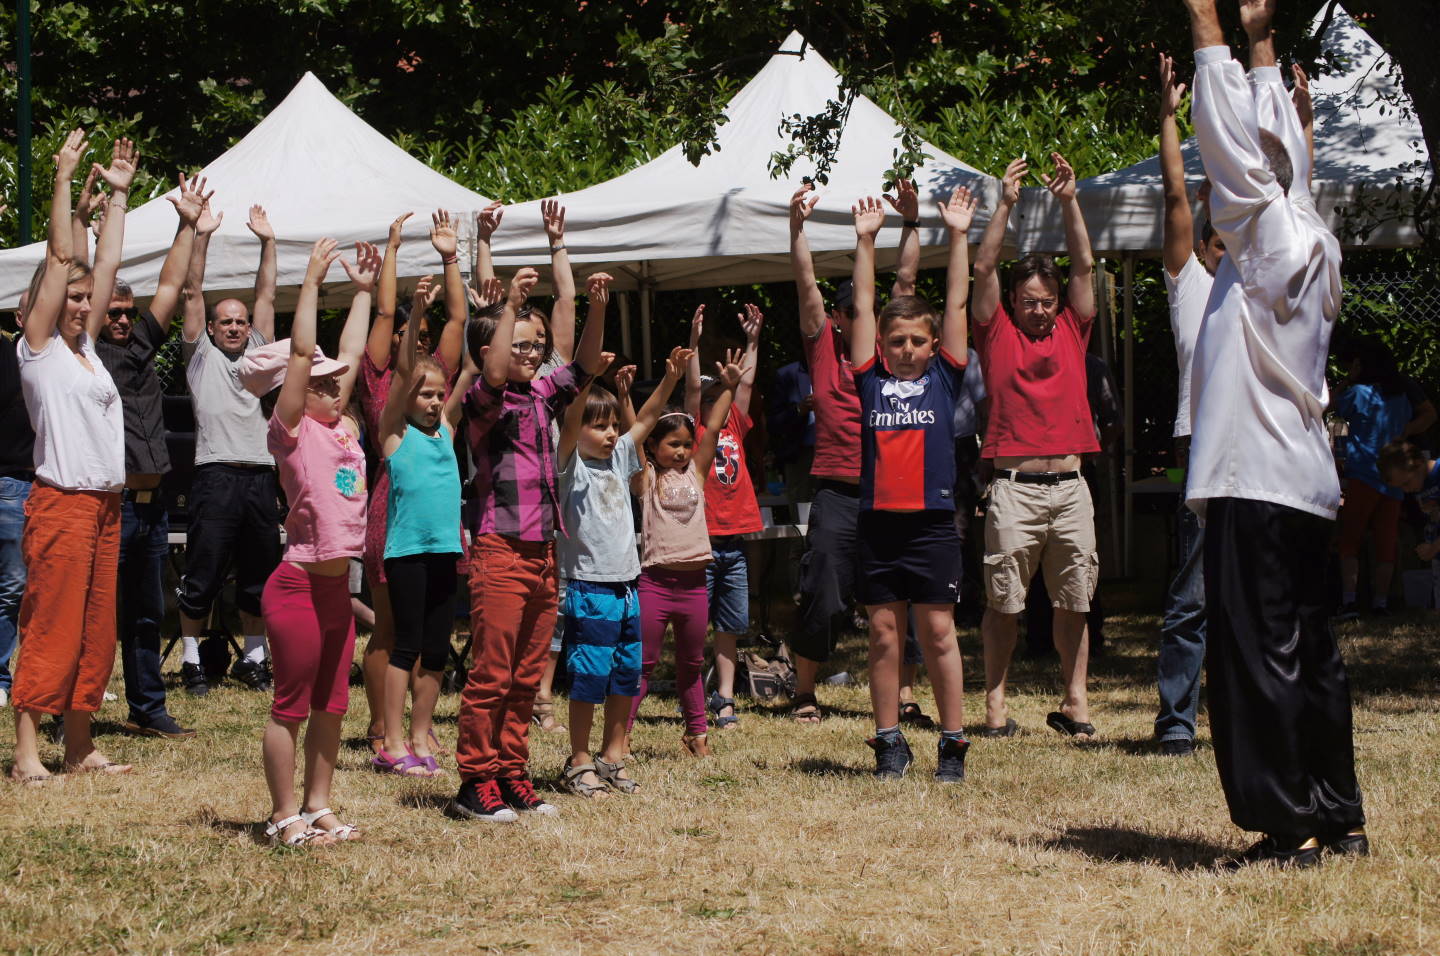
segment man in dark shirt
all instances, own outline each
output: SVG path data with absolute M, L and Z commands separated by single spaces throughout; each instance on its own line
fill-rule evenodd
M 195 237 L 195 223 L 202 209 L 195 195 L 183 193 L 176 205 L 181 221 L 148 311 L 136 309 L 132 288 L 118 277 L 96 348 L 121 397 L 124 415 L 126 484 L 122 502 L 121 553 L 119 567 L 119 637 L 129 716 L 124 728 L 134 733 L 165 738 L 192 737 L 196 731 L 181 726 L 167 711 L 165 687 L 161 675 L 160 630 L 165 610 L 163 576 L 168 547 L 169 515 L 159 484 L 170 467 L 162 411 L 162 390 L 153 359 L 168 338 L 171 320 L 177 309 Z
M 33 479 L 33 446 L 35 437 L 28 416 L 21 389 L 15 339 L 5 333 L 0 333 L 0 707 L 8 704 L 11 681 L 9 662 L 16 645 L 18 613 L 27 578 L 21 548 L 25 506 Z M 19 310 L 24 308 L 24 295 Z

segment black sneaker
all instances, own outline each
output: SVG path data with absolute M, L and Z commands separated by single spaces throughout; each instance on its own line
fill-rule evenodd
M 495 780 L 481 780 L 471 779 L 462 782 L 460 789 L 452 805 L 455 812 L 471 819 L 493 822 L 515 822 L 518 818 L 516 812 L 505 804 L 501 797 L 498 785 Z
M 207 680 L 203 669 L 200 665 L 187 662 L 183 662 L 181 671 L 183 687 L 189 695 L 199 697 L 207 695 L 209 691 Z
M 935 781 L 946 783 L 961 782 L 965 777 L 965 759 L 970 743 L 962 737 L 958 740 L 942 736 L 939 741 L 937 767 L 934 776 Z
M 1359 620 L 1360 616 L 1359 609 L 1354 602 L 1343 604 L 1337 611 L 1332 620 L 1336 622 L 1346 622 Z
M 1322 844 L 1325 852 L 1335 855 L 1344 856 L 1368 856 L 1370 852 L 1368 838 L 1363 827 L 1357 827 L 1339 836 L 1325 839 Z
M 1195 751 L 1195 745 L 1193 740 L 1189 738 L 1173 738 L 1160 741 L 1160 751 L 1162 755 L 1174 757 L 1184 757 L 1193 756 Z
M 1370 608 L 1369 616 L 1373 618 L 1385 618 L 1391 616 L 1391 612 L 1387 605 L 1375 605 Z
M 133 719 L 129 720 L 123 725 L 123 729 L 127 732 L 139 735 L 169 739 L 181 739 L 195 736 L 197 732 L 193 729 L 182 727 L 171 714 L 165 713 L 156 718 L 141 721 Z
M 875 777 L 882 779 L 901 779 L 913 761 L 913 754 L 904 736 L 897 734 L 892 738 L 886 739 L 876 736 L 865 741 L 875 751 L 876 761 Z
M 522 778 L 499 779 L 498 783 L 500 796 L 505 805 L 517 811 L 531 812 L 546 816 L 554 816 L 559 814 L 559 809 L 538 796 L 530 779 Z
M 1308 867 L 1320 863 L 1321 843 L 1313 837 L 1300 841 L 1284 840 L 1271 836 L 1266 836 L 1241 854 L 1224 861 L 1220 865 L 1221 869 L 1233 871 L 1252 865 L 1267 864 L 1286 869 Z
M 269 670 L 266 662 L 255 662 L 241 657 L 230 669 L 230 676 L 252 690 L 268 692 L 273 688 Z

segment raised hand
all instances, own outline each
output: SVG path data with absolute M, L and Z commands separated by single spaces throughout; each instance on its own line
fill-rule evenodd
M 1313 124 L 1314 118 L 1313 102 L 1311 95 L 1308 74 L 1298 63 L 1292 63 L 1291 69 L 1294 86 L 1292 90 L 1292 102 L 1296 110 L 1301 126 L 1307 128 Z
M 539 278 L 538 272 L 532 267 L 526 267 L 519 270 L 511 281 L 508 294 L 508 302 L 518 310 L 524 303 L 538 282 Z M 610 277 L 601 273 L 590 277 L 590 289 L 594 289 L 598 278 L 602 276 L 607 284 Z
M 718 376 L 726 388 L 733 389 L 737 387 L 742 377 L 743 372 L 741 364 L 744 354 L 742 349 L 729 349 L 726 353 L 725 363 L 716 363 Z
M 342 267 L 358 292 L 369 294 L 373 293 L 381 264 L 381 255 L 376 245 L 358 240 L 355 245 L 355 262 L 353 266 L 346 260 L 340 259 Z
M 684 377 L 689 363 L 694 354 L 694 349 L 681 346 L 676 346 L 667 358 L 665 376 L 677 382 Z M 626 391 L 628 392 L 630 381 L 633 381 L 635 366 L 627 366 L 618 372 L 616 378 L 618 387 L 620 374 L 628 371 L 629 375 L 626 385 Z
M 811 214 L 820 197 L 814 190 L 814 183 L 805 183 L 792 195 L 789 206 L 789 219 L 792 235 L 797 234 L 803 230 L 804 224 Z
M 601 378 L 613 363 L 616 357 L 615 353 L 601 351 L 599 358 L 593 374 L 596 379 Z
M 313 246 L 307 267 L 306 282 L 317 284 L 322 281 L 335 261 L 340 255 L 337 241 L 331 238 L 323 238 L 316 241 Z
M 478 289 L 471 287 L 467 287 L 467 294 L 472 305 L 478 311 L 482 311 L 501 301 L 504 297 L 504 285 L 500 279 L 492 277 L 481 281 Z
M 93 214 L 104 205 L 104 193 L 93 190 L 99 170 L 98 165 L 92 164 L 92 168 L 88 174 L 80 195 L 76 202 L 73 214 L 75 218 L 88 225 Z
M 1007 205 L 1012 206 L 1019 202 L 1022 182 L 1029 172 L 1028 161 L 1023 158 L 1017 158 L 1008 165 L 1002 178 L 1002 202 Z
M 458 238 L 456 229 L 449 212 L 445 210 L 437 210 L 432 215 L 432 225 L 430 233 L 430 240 L 437 253 L 444 259 L 450 259 L 456 256 L 458 245 Z
M 851 207 L 856 233 L 858 238 L 873 237 L 878 234 L 884 220 L 884 205 L 874 197 L 864 197 Z
M 977 199 L 966 186 L 956 187 L 948 202 L 938 204 L 939 213 L 947 228 L 951 233 L 964 234 L 969 230 L 977 203 Z
M 398 249 L 402 243 L 403 224 L 413 215 L 413 212 L 406 212 L 397 217 L 392 223 L 389 228 L 387 240 L 387 245 L 393 249 Z
M 1275 0 L 1240 0 L 1239 9 L 1242 26 L 1250 39 L 1268 36 L 1275 9 Z
M 264 208 L 256 203 L 250 207 L 246 226 L 255 236 L 263 241 L 272 241 L 276 238 L 272 225 Z
M 112 191 L 128 193 L 137 171 L 139 153 L 130 139 L 122 138 L 114 141 L 110 166 L 106 168 L 94 163 L 92 171 L 99 175 L 111 187 Z
M 559 204 L 558 200 L 549 199 L 542 201 L 541 206 L 542 222 L 551 246 L 561 245 L 564 241 L 566 208 Z
M 913 180 L 901 179 L 896 182 L 897 197 L 891 198 L 888 194 L 883 197 L 905 221 L 915 221 L 919 219 L 919 197 Z
M 1056 199 L 1065 202 L 1075 199 L 1076 195 L 1076 177 L 1073 169 L 1059 152 L 1052 152 L 1051 157 L 1055 167 L 1055 176 L 1051 177 L 1041 173 L 1041 179 L 1044 185 Z
M 195 224 L 197 235 L 204 236 L 214 233 L 221 225 L 224 213 L 214 214 L 208 196 L 202 207 L 201 213 Z
M 437 299 L 440 292 L 440 285 L 436 284 L 432 275 L 425 275 L 419 280 L 412 294 L 411 309 L 410 314 L 412 321 L 427 312 Z
M 1185 83 L 1175 83 L 1175 73 L 1173 60 L 1170 56 L 1161 53 L 1159 59 L 1161 118 L 1173 116 L 1177 113 L 1183 100 L 1183 95 L 1186 89 Z
M 213 191 L 207 193 L 205 189 L 207 182 L 206 177 L 196 177 L 189 180 L 182 171 L 179 175 L 179 195 L 166 197 L 174 206 L 181 220 L 187 225 L 194 226 L 200 217 Z
M 748 344 L 758 342 L 763 324 L 763 315 L 758 306 L 752 303 L 746 303 L 743 313 L 737 314 L 737 319 L 746 335 Z
M 629 394 L 635 378 L 637 366 L 633 365 L 625 365 L 616 370 L 614 377 L 617 397 L 623 399 Z
M 500 225 L 503 217 L 503 204 L 498 201 L 494 201 L 484 209 L 476 213 L 477 237 L 480 241 L 489 241 Z
M 609 299 L 609 286 L 613 279 L 610 275 L 602 272 L 593 274 L 587 278 L 587 292 L 591 305 L 600 304 L 608 305 Z
M 58 152 L 52 156 L 57 168 L 57 177 L 67 180 L 72 180 L 81 160 L 88 149 L 88 143 L 83 129 L 77 128 L 69 133 Z
M 692 317 L 690 340 L 689 339 L 691 350 L 697 348 L 703 334 L 704 315 L 705 305 L 701 304 L 696 309 Z

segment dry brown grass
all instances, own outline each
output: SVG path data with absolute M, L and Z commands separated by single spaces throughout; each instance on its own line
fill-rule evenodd
M 741 730 L 715 736 L 716 757 L 701 763 L 681 756 L 673 699 L 652 699 L 635 737 L 642 796 L 598 804 L 556 796 L 564 815 L 506 826 L 455 821 L 440 813 L 456 782 L 410 782 L 370 774 L 357 740 L 343 754 L 335 802 L 368 833 L 363 844 L 300 852 L 265 849 L 252 840 L 252 823 L 268 812 L 257 746 L 266 703 L 256 695 L 223 688 L 201 703 L 175 693 L 173 710 L 204 733 L 192 742 L 165 743 L 106 733 L 102 745 L 138 767 L 129 778 L 75 780 L 36 792 L 0 786 L 0 950 L 41 953 L 114 951 L 369 952 L 711 952 L 774 953 L 1128 952 L 1423 953 L 1440 949 L 1435 903 L 1440 890 L 1440 751 L 1434 618 L 1348 628 L 1343 639 L 1356 689 L 1356 744 L 1376 855 L 1297 873 L 1262 871 L 1218 876 L 1208 864 L 1246 842 L 1228 821 L 1208 747 L 1193 761 L 1152 756 L 1154 617 L 1113 618 L 1111 657 L 1097 663 L 1092 710 L 1106 742 L 1082 749 L 1043 729 L 1057 689 L 1054 665 L 1018 665 L 1013 711 L 1028 733 L 1010 741 L 976 741 L 966 784 L 946 788 L 932 782 L 935 734 L 912 731 L 917 772 L 896 785 L 871 779 L 865 687 L 823 688 L 822 700 L 840 712 L 816 728 L 799 727 L 766 710 L 746 710 Z M 562 737 L 536 737 L 534 767 L 542 783 L 554 780 L 565 752 Z M 965 632 L 972 720 L 980 707 L 978 642 Z M 442 698 L 442 736 L 452 740 L 456 697 Z M 361 737 L 363 703 L 357 690 L 346 733 Z M 864 652 L 857 636 L 840 664 L 860 672 Z M 100 716 L 102 733 L 123 715 L 112 703 Z

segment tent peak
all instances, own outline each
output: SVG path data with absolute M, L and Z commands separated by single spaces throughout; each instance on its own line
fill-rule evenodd
M 792 30 L 786 38 L 780 45 L 777 51 L 777 55 L 784 54 L 799 54 L 814 48 L 798 30 Z

